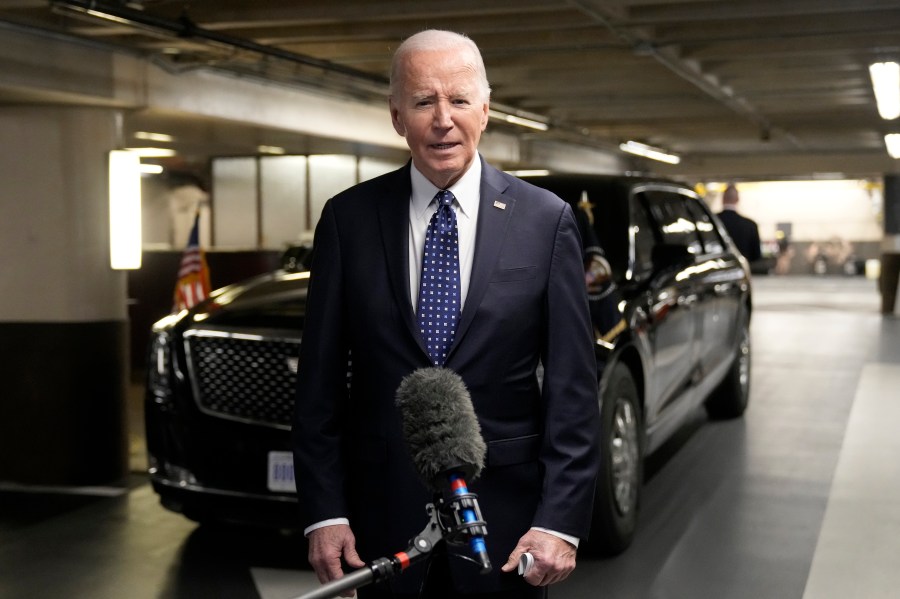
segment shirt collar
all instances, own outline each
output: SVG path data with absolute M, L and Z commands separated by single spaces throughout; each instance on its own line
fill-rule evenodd
M 458 181 L 448 189 L 454 195 L 463 214 L 467 216 L 473 215 L 480 199 L 480 188 L 482 167 L 480 155 L 476 154 L 471 165 Z M 411 183 L 412 189 L 411 202 L 415 217 L 420 218 L 431 203 L 439 189 L 426 178 L 415 166 L 411 163 Z

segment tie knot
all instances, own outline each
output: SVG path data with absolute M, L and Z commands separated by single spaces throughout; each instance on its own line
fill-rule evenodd
M 445 190 L 441 190 L 436 194 L 435 198 L 440 205 L 445 206 L 452 206 L 452 203 L 455 198 L 451 191 Z

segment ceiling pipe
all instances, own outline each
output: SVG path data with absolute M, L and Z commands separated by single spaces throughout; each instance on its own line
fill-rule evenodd
M 124 5 L 96 0 L 50 0 L 53 7 L 137 28 L 160 32 L 183 39 L 199 39 L 234 49 L 244 50 L 264 56 L 273 57 L 320 70 L 326 73 L 334 73 L 369 84 L 386 91 L 389 82 L 387 78 L 332 62 L 257 43 L 247 39 L 223 34 L 197 26 L 185 13 L 177 21 L 158 17 Z

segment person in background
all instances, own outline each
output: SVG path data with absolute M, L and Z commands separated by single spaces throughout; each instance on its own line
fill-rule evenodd
M 750 264 L 761 259 L 761 246 L 758 226 L 756 222 L 738 213 L 737 208 L 740 199 L 737 188 L 732 184 L 728 184 L 723 193 L 723 210 L 717 215 L 724 225 L 739 250 Z
M 477 495 L 488 530 L 486 544 L 494 569 L 487 576 L 453 554 L 467 555 L 467 547 L 453 547 L 383 584 L 359 588 L 359 597 L 496 598 L 521 599 L 547 597 L 547 586 L 565 579 L 575 567 L 577 545 L 588 535 L 599 455 L 599 414 L 595 360 L 580 239 L 572 209 L 557 196 L 493 168 L 476 151 L 488 121 L 490 91 L 480 51 L 468 37 L 431 29 L 408 38 L 397 50 L 392 61 L 389 107 L 394 129 L 405 138 L 413 159 L 403 168 L 350 188 L 327 201 L 316 229 L 299 369 L 293 436 L 300 511 L 309 541 L 309 560 L 322 583 L 343 577 L 342 562 L 351 569 L 401 550 L 427 523 L 425 506 L 433 498 L 414 470 L 393 399 L 403 378 L 419 368 L 442 367 L 455 371 L 466 384 L 488 449 L 484 471 L 469 487 Z M 433 291 L 448 309 L 443 333 L 437 336 L 427 315 Z M 524 577 L 516 575 L 516 565 L 525 552 L 533 554 L 534 566 Z M 452 265 L 437 272 L 430 270 L 432 258 Z M 537 380 L 538 363 L 544 366 L 542 385 Z

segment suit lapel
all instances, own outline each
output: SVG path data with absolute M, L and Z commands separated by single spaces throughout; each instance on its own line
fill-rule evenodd
M 395 172 L 384 195 L 378 198 L 378 216 L 382 233 L 382 239 L 387 265 L 389 279 L 401 317 L 410 333 L 416 340 L 423 352 L 427 351 L 416 324 L 412 306 L 409 296 L 409 258 L 408 254 L 409 234 L 409 204 L 411 193 L 410 167 L 408 162 L 405 167 Z
M 507 182 L 499 171 L 489 165 L 482 158 L 482 176 L 476 238 L 474 252 L 474 260 L 465 304 L 448 357 L 448 360 L 466 333 L 483 298 L 505 242 L 508 224 L 515 208 L 515 198 L 504 194 L 508 186 Z

